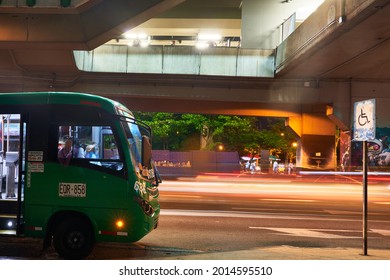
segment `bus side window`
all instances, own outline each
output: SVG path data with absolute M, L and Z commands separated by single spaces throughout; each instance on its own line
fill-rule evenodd
M 123 164 L 120 159 L 120 155 L 116 141 L 111 128 L 106 126 L 82 126 L 58 126 L 58 145 L 59 153 L 65 146 L 68 139 L 71 139 L 72 143 L 72 148 L 71 159 L 83 159 L 92 164 L 116 170 L 120 170 L 123 169 Z M 60 154 L 58 157 L 60 161 Z

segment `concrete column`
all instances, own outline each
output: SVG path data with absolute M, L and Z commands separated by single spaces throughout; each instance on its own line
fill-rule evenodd
M 337 162 L 335 146 L 336 146 L 335 139 L 336 125 L 325 115 L 326 105 L 319 105 L 317 106 L 305 106 L 305 109 L 300 118 L 295 117 L 289 118 L 286 124 L 297 133 L 300 138 L 298 142 L 297 153 L 297 168 L 306 169 L 316 169 L 320 170 L 329 169 L 335 169 L 337 166 Z

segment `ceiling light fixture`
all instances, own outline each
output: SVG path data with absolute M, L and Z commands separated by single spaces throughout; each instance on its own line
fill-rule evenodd
M 144 33 L 125 33 L 124 36 L 127 39 L 137 39 L 144 40 L 148 38 L 148 35 Z
M 151 37 L 144 33 L 129 33 L 129 32 L 124 34 L 124 37 L 129 40 L 127 44 L 127 45 L 131 47 L 134 46 L 138 46 L 145 47 L 149 46 L 151 38 Z
M 198 34 L 198 40 L 203 41 L 218 41 L 222 39 L 222 36 L 218 34 L 210 34 L 204 33 L 202 34 Z
M 209 47 L 209 43 L 204 41 L 200 41 L 196 43 L 196 48 L 201 49 L 205 49 Z

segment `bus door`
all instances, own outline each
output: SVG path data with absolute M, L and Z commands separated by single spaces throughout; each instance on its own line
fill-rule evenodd
M 21 114 L 2 114 L 0 113 L 0 198 L 0 234 L 13 235 L 20 234 L 22 214 L 21 213 L 23 197 L 23 173 L 24 169 L 23 165 L 24 159 L 24 153 L 26 144 L 25 139 L 26 123 L 22 119 Z

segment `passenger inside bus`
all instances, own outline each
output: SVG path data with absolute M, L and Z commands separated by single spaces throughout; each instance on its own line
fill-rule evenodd
M 85 145 L 81 144 L 79 140 L 77 139 L 75 139 L 74 143 L 75 143 L 74 147 L 74 151 L 73 153 L 75 158 L 85 158 Z
M 59 150 L 58 155 L 58 159 L 60 163 L 64 165 L 68 165 L 72 157 L 72 149 L 73 141 L 70 137 L 66 139 L 63 147 Z
M 86 153 L 85 157 L 87 158 L 91 158 L 94 159 L 98 158 L 96 149 L 97 151 L 96 146 L 96 144 L 91 144 L 86 147 Z

